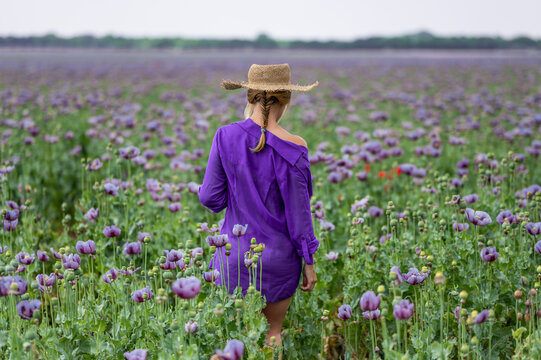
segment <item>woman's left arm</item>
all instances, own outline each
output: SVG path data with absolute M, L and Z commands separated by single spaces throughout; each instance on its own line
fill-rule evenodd
M 216 213 L 220 212 L 227 207 L 228 197 L 228 193 L 227 178 L 220 155 L 220 146 L 221 128 L 218 128 L 214 136 L 209 155 L 208 164 L 205 171 L 203 182 L 199 189 L 199 199 L 202 204 L 213 212 Z

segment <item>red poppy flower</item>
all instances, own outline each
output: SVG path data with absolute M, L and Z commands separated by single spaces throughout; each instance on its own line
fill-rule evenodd
M 402 171 L 400 167 L 397 167 L 396 171 L 397 175 L 401 173 Z
M 370 164 L 365 164 L 365 171 L 369 172 L 367 171 L 369 171 L 371 167 L 370 168 Z
M 384 178 L 386 175 L 387 174 L 383 171 L 380 171 L 378 174 L 378 175 L 380 178 Z

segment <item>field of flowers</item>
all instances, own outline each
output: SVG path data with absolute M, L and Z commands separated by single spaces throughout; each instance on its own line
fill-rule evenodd
M 541 358 L 541 207 L 541 56 L 444 55 L 428 56 L 333 54 L 129 53 L 110 51 L 32 52 L 0 51 L 0 204 L 2 225 L 0 239 L 0 359 L 274 359 L 282 349 L 285 359 L 530 359 Z M 225 212 L 208 213 L 197 199 L 213 135 L 219 126 L 242 119 L 246 92 L 224 92 L 218 85 L 223 78 L 243 79 L 251 63 L 290 63 L 294 82 L 321 82 L 312 93 L 292 95 L 292 105 L 281 125 L 307 140 L 313 177 L 313 216 L 316 235 L 322 244 L 314 256 L 318 282 L 313 292 L 296 292 L 284 324 L 283 349 L 264 346 L 268 323 L 260 311 L 265 304 L 256 288 L 229 298 L 226 288 L 213 285 L 209 262 L 218 246 L 228 246 L 218 236 Z M 264 250 L 259 239 L 253 239 L 255 254 Z M 257 260 L 245 262 L 257 274 Z M 243 237 L 241 225 L 235 231 Z

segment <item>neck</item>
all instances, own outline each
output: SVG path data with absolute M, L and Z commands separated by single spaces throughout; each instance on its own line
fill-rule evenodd
M 279 127 L 278 126 L 277 120 L 279 114 L 277 114 L 276 107 L 272 106 L 269 112 L 267 124 L 267 129 L 271 129 Z M 260 106 L 256 106 L 252 114 L 250 117 L 253 121 L 262 127 L 263 127 L 264 117 Z

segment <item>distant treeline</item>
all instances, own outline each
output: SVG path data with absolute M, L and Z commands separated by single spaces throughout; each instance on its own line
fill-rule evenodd
M 500 37 L 446 37 L 436 36 L 428 32 L 420 32 L 414 34 L 390 37 L 374 37 L 362 38 L 351 41 L 329 41 L 275 40 L 265 34 L 261 34 L 253 40 L 235 39 L 202 39 L 172 38 L 131 38 L 112 36 L 97 37 L 90 35 L 86 35 L 67 38 L 50 34 L 42 36 L 16 37 L 0 37 L 0 47 L 63 47 L 86 48 L 114 48 L 137 49 L 177 49 L 232 48 L 303 49 L 437 49 L 541 49 L 541 39 L 537 40 L 524 36 L 508 39 L 504 39 Z

